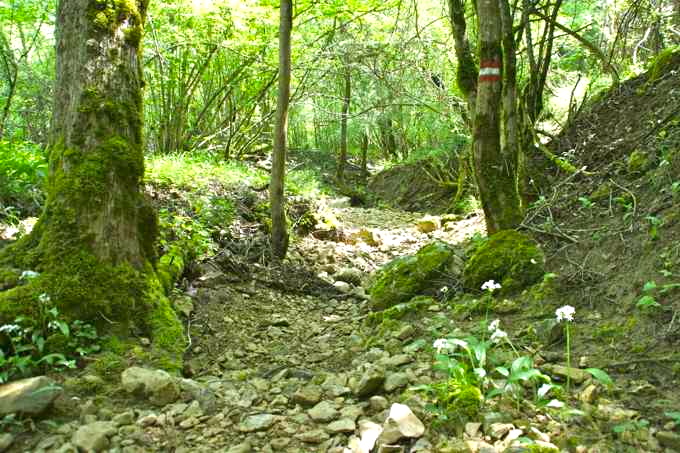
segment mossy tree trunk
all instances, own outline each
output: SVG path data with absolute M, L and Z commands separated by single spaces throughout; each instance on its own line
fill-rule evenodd
M 502 149 L 501 108 L 503 88 L 501 69 L 503 65 L 502 38 L 502 11 L 498 0 L 478 0 L 480 64 L 473 135 L 473 150 L 476 178 L 485 215 L 488 234 L 492 235 L 498 231 L 517 227 L 522 219 L 522 210 L 517 188 L 515 165 L 512 157 L 506 156 Z
M 285 168 L 287 149 L 287 134 L 288 112 L 290 93 L 291 63 L 292 0 L 282 0 L 280 7 L 279 54 L 279 69 L 278 92 L 271 179 L 270 188 L 270 195 L 272 222 L 272 228 L 271 239 L 274 258 L 281 259 L 285 257 L 288 246 L 288 236 L 285 212 L 284 188 Z
M 34 283 L 0 293 L 0 318 L 5 319 L 19 313 L 30 313 L 39 293 L 46 292 L 65 315 L 114 327 L 117 333 L 127 334 L 132 324 L 152 336 L 156 345 L 179 353 L 182 349 L 182 328 L 163 293 L 155 266 L 156 213 L 145 200 L 142 189 L 144 171 L 142 125 L 142 64 L 140 46 L 148 0 L 60 0 L 58 6 L 56 26 L 57 38 L 57 57 L 54 113 L 52 121 L 46 206 L 33 232 L 3 252 L 0 263 L 41 272 Z

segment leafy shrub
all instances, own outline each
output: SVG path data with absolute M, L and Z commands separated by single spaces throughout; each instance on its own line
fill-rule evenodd
M 42 187 L 47 175 L 47 161 L 45 153 L 38 145 L 28 142 L 11 142 L 4 140 L 0 140 L 0 221 L 14 223 L 27 214 L 35 214 L 42 204 L 44 197 Z

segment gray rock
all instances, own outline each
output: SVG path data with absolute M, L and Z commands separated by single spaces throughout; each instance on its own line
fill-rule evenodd
M 333 276 L 336 281 L 341 281 L 346 282 L 355 286 L 361 286 L 362 280 L 364 273 L 358 269 L 354 268 L 344 268 L 339 270 Z
M 343 433 L 354 432 L 356 429 L 356 424 L 354 420 L 346 418 L 341 419 L 328 424 L 326 428 L 328 432 L 335 434 L 339 433 Z
M 268 429 L 275 423 L 276 419 L 274 415 L 266 413 L 261 414 L 252 415 L 245 418 L 242 423 L 238 426 L 239 431 L 248 433 L 249 432 L 263 431 Z
M 100 421 L 82 426 L 73 434 L 71 441 L 76 447 L 87 452 L 97 452 L 102 451 L 108 448 L 110 443 L 109 438 L 117 433 L 117 428 L 114 422 L 104 422 Z
M 384 361 L 385 366 L 389 368 L 396 368 L 403 365 L 413 362 L 414 360 L 412 357 L 406 354 L 399 354 L 394 356 L 393 356 Z
M 394 333 L 394 337 L 400 340 L 404 341 L 414 336 L 415 334 L 415 329 L 411 324 L 406 324 L 399 327 Z
M 401 373 L 396 373 L 388 374 L 384 384 L 384 388 L 386 392 L 392 392 L 400 388 L 406 387 L 409 383 L 409 378 L 407 374 L 399 372 Z
M 309 407 L 313 406 L 318 403 L 321 399 L 323 391 L 321 387 L 317 385 L 310 384 L 305 386 L 301 388 L 292 395 L 292 401 L 304 407 Z
M 378 395 L 372 396 L 369 400 L 370 407 L 373 411 L 378 412 L 385 410 L 389 407 L 389 401 L 385 397 Z
M 656 438 L 661 445 L 667 448 L 673 449 L 679 451 L 680 451 L 680 434 L 674 432 L 668 431 L 660 431 L 656 433 Z
M 135 419 L 134 412 L 130 411 L 128 411 L 117 415 L 113 417 L 112 421 L 118 426 L 129 425 L 133 424 Z
M 337 290 L 343 293 L 348 293 L 352 291 L 352 287 L 349 283 L 342 281 L 336 281 L 332 284 Z
M 585 381 L 591 377 L 590 373 L 587 372 L 581 369 L 554 364 L 544 364 L 542 367 L 543 369 L 553 376 L 562 378 L 566 380 L 567 376 L 574 383 L 579 384 Z
M 320 422 L 329 422 L 338 418 L 339 413 L 334 404 L 329 401 L 322 401 L 316 405 L 308 411 L 309 416 L 315 421 Z
M 355 394 L 359 397 L 365 397 L 370 396 L 378 392 L 381 388 L 385 380 L 385 374 L 382 369 L 375 367 L 371 367 L 365 371 L 358 383 L 355 390 Z
M 277 438 L 272 440 L 270 443 L 271 448 L 276 451 L 282 451 L 286 449 L 290 444 L 291 443 L 291 439 L 286 437 L 280 437 L 282 438 Z
M 0 416 L 7 415 L 13 413 L 19 413 L 29 415 L 38 415 L 45 411 L 56 398 L 62 394 L 63 390 L 52 380 L 44 376 L 14 381 L 0 386 Z
M 8 433 L 3 433 L 5 434 L 0 434 L 0 452 L 4 452 L 5 451 L 11 446 L 14 441 L 14 436 Z
M 303 442 L 313 444 L 319 444 L 328 440 L 330 437 L 326 432 L 320 429 L 316 429 L 314 430 L 306 431 L 293 436 L 297 439 Z
M 154 370 L 137 367 L 131 367 L 122 372 L 121 379 L 123 388 L 129 393 L 148 398 L 151 403 L 157 405 L 161 406 L 175 402 L 180 397 L 180 388 L 175 378 L 162 370 Z
M 346 406 L 340 409 L 340 413 L 342 418 L 346 418 L 351 419 L 356 421 L 360 416 L 364 415 L 364 411 L 361 405 L 352 405 L 350 406 Z
M 251 453 L 253 450 L 252 445 L 250 441 L 247 441 L 240 444 L 230 447 L 227 451 L 227 453 Z
M 183 401 L 198 401 L 205 415 L 213 415 L 217 410 L 217 397 L 214 390 L 190 379 L 180 379 L 179 384 Z
M 383 430 L 377 442 L 378 445 L 386 444 L 388 445 L 393 444 L 404 438 L 418 438 L 422 437 L 425 431 L 425 426 L 411 410 L 408 406 L 402 404 L 394 403 L 390 409 L 389 415 L 383 426 Z
M 484 432 L 489 432 L 491 425 L 497 423 L 508 423 L 512 422 L 512 417 L 508 414 L 497 412 L 489 412 L 484 414 L 483 424 L 483 428 Z

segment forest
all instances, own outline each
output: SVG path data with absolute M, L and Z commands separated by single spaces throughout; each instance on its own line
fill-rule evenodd
M 680 0 L 0 0 L 0 452 L 137 452 L 521 453 L 680 452 Z

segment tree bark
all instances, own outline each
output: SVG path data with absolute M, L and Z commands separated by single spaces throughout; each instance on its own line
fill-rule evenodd
M 473 150 L 476 176 L 486 220 L 487 232 L 491 235 L 501 230 L 515 228 L 522 220 L 521 208 L 513 166 L 504 156 L 501 147 L 501 121 L 502 81 L 501 70 L 503 62 L 502 55 L 502 18 L 499 0 L 479 0 L 478 5 L 480 48 L 480 67 L 474 123 Z
M 291 63 L 292 0 L 281 0 L 280 11 L 279 50 L 279 69 L 278 92 L 274 139 L 274 146 L 272 160 L 272 170 L 270 188 L 270 194 L 272 225 L 271 239 L 272 243 L 272 251 L 275 258 L 284 259 L 288 246 L 288 236 L 284 202 L 284 187 L 287 146 L 287 134 L 288 112 L 290 93 Z
M 34 310 L 36 293 L 48 293 L 61 312 L 73 318 L 92 321 L 126 337 L 132 326 L 149 334 L 161 350 L 173 351 L 173 361 L 162 364 L 171 368 L 179 366 L 183 349 L 182 328 L 163 292 L 160 273 L 155 271 L 157 224 L 156 214 L 144 197 L 141 186 L 144 174 L 142 124 L 142 63 L 140 45 L 148 1 L 61 0 L 58 6 L 56 26 L 57 52 L 55 100 L 51 129 L 47 198 L 44 210 L 32 233 L 0 253 L 0 263 L 40 271 L 40 276 L 34 283 L 0 293 L 0 322 L 18 313 Z
M 344 171 L 347 163 L 348 145 L 348 121 L 351 98 L 351 72 L 348 64 L 345 64 L 344 79 L 343 77 L 344 83 L 343 102 L 341 115 L 340 148 L 338 160 L 337 179 L 341 184 L 344 180 Z

